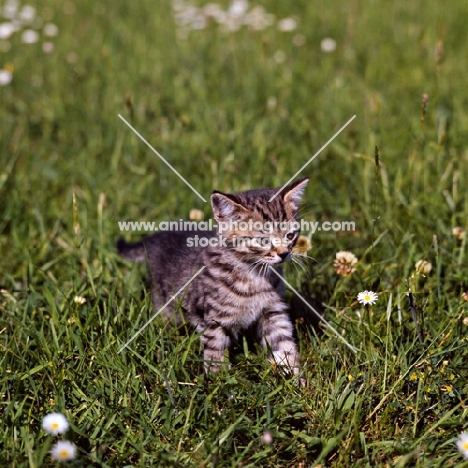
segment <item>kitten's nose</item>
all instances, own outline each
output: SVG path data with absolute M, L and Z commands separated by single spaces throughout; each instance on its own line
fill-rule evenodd
M 278 253 L 277 254 L 282 260 L 283 261 L 287 260 L 289 256 L 289 252 L 288 251 L 284 251 L 286 252 Z

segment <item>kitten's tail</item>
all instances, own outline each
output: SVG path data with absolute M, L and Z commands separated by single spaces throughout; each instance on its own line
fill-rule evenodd
M 147 256 L 145 245 L 143 241 L 132 243 L 127 242 L 123 239 L 119 239 L 117 242 L 117 250 L 120 256 L 128 260 L 135 262 L 143 262 L 146 260 Z

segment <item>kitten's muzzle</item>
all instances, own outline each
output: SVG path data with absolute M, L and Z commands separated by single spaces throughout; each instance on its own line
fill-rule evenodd
M 278 257 L 282 258 L 281 259 L 281 262 L 284 262 L 289 260 L 291 256 L 289 251 L 285 251 L 287 252 L 277 253 Z

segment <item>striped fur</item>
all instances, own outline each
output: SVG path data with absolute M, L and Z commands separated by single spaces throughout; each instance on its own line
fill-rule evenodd
M 120 255 L 131 261 L 147 261 L 149 274 L 153 285 L 153 301 L 156 308 L 160 308 L 204 266 L 206 267 L 179 296 L 175 302 L 180 304 L 184 317 L 200 335 L 204 350 L 204 358 L 207 370 L 217 371 L 224 360 L 225 351 L 232 343 L 240 338 L 245 330 L 255 324 L 259 343 L 270 352 L 272 358 L 278 365 L 285 366 L 295 373 L 299 372 L 299 357 L 293 335 L 293 328 L 284 299 L 284 285 L 277 275 L 270 271 L 269 266 L 281 270 L 281 262 L 288 260 L 300 231 L 278 226 L 273 230 L 241 230 L 234 228 L 222 233 L 197 231 L 175 232 L 161 232 L 135 243 L 130 243 L 120 240 L 117 245 Z M 279 189 L 261 189 L 232 194 L 214 192 L 210 198 L 215 220 L 220 224 L 227 221 L 278 222 L 291 222 L 297 219 L 298 206 L 309 178 L 304 178 L 284 188 L 274 200 L 267 202 Z M 223 238 L 228 245 L 202 248 L 188 245 L 196 235 L 200 237 Z M 273 237 L 283 239 L 283 244 L 266 248 L 255 245 L 242 245 L 234 244 L 240 237 L 261 239 L 271 243 Z M 177 308 L 174 300 L 165 310 L 166 315 L 179 322 L 181 317 L 174 317 Z

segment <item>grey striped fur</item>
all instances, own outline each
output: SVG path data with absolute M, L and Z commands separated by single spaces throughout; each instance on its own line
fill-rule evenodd
M 292 231 L 278 227 L 272 231 L 239 231 L 235 229 L 220 233 L 216 231 L 160 232 L 133 244 L 120 240 L 117 245 L 120 255 L 131 261 L 147 261 L 149 274 L 151 278 L 153 302 L 158 310 L 203 267 L 206 267 L 165 311 L 168 317 L 180 322 L 181 318 L 176 316 L 176 310 L 182 310 L 184 317 L 200 335 L 204 350 L 205 369 L 216 371 L 224 360 L 225 352 L 235 340 L 239 339 L 247 328 L 255 325 L 259 342 L 269 351 L 274 362 L 289 369 L 297 375 L 299 368 L 299 356 L 293 336 L 293 328 L 284 299 L 284 284 L 268 267 L 273 267 L 281 271 L 281 263 L 288 259 L 299 235 L 299 230 Z M 297 219 L 298 207 L 308 181 L 305 177 L 285 187 L 273 201 L 267 202 L 279 189 L 260 189 L 231 194 L 212 192 L 211 201 L 215 220 L 219 223 L 230 221 L 291 222 Z M 281 238 L 285 244 L 267 249 L 256 246 L 234 245 L 235 239 L 240 237 Z M 227 247 L 220 246 L 201 248 L 187 245 L 195 235 L 212 238 L 222 236 L 226 241 Z

